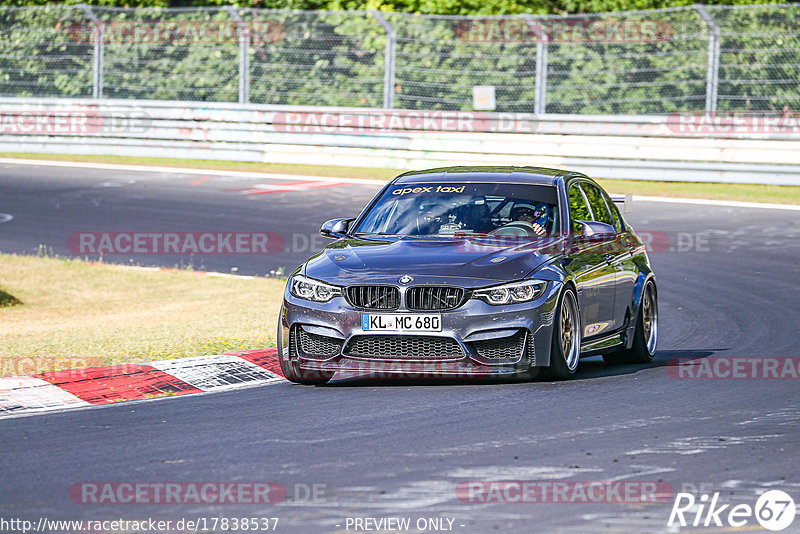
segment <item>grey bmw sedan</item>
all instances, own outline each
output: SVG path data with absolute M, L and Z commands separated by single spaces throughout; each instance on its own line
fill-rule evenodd
M 531 379 L 541 375 L 554 381 L 573 377 L 582 357 L 601 354 L 609 362 L 647 363 L 654 357 L 658 335 L 657 285 L 644 245 L 611 198 L 594 180 L 578 172 L 530 167 L 451 167 L 405 173 L 390 181 L 355 218 L 327 220 L 319 231 L 332 242 L 296 269 L 288 279 L 277 331 L 280 365 L 287 379 L 307 385 L 327 383 L 336 373 L 376 373 L 398 377 L 472 377 L 513 376 Z

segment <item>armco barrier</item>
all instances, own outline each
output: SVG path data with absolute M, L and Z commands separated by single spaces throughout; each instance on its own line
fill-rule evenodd
M 800 185 L 800 118 L 793 116 L 737 116 L 729 113 L 718 116 L 606 116 L 509 114 L 460 111 L 418 111 L 276 106 L 160 101 L 0 98 L 0 152 L 66 154 L 120 155 L 411 169 L 451 165 L 529 165 L 575 169 L 599 178 Z

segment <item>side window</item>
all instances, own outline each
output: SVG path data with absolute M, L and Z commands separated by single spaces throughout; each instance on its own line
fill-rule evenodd
M 585 182 L 582 186 L 585 193 L 594 216 L 594 221 L 600 222 L 614 226 L 615 225 L 614 221 L 609 212 L 606 202 L 602 193 L 598 188 L 593 185 Z
M 581 228 L 576 221 L 585 220 L 591 220 L 591 214 L 587 206 L 583 195 L 580 188 L 577 183 L 573 183 L 569 189 L 569 197 L 568 195 L 570 215 L 572 223 L 572 229 L 574 233 L 579 233 Z

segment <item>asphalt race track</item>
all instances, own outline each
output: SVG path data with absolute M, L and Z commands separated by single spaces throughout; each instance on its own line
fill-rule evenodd
M 381 185 L 313 183 L 300 179 L 283 179 L 270 181 L 213 176 L 111 171 L 106 170 L 12 165 L 0 165 L 0 212 L 13 215 L 13 221 L 0 228 L 0 243 L 3 252 L 36 253 L 41 244 L 56 254 L 69 256 L 68 237 L 82 232 L 127 233 L 191 232 L 260 233 L 278 234 L 283 241 L 280 252 L 273 254 L 103 254 L 104 261 L 128 264 L 192 267 L 196 269 L 227 272 L 236 267 L 240 274 L 265 274 L 277 268 L 293 268 L 322 247 L 325 240 L 317 232 L 322 221 L 338 216 L 355 216 Z M 99 254 L 83 254 L 95 259 Z M 281 191 L 294 188 L 290 194 Z
M 287 383 L 219 393 L 122 404 L 0 421 L 0 514 L 4 517 L 97 520 L 101 519 L 279 517 L 278 532 L 356 532 L 352 518 L 439 518 L 455 532 L 537 532 L 602 533 L 679 532 L 667 524 L 673 500 L 657 504 L 606 502 L 478 502 L 457 497 L 458 484 L 473 481 L 555 481 L 653 482 L 698 496 L 719 491 L 721 503 L 755 505 L 756 496 L 767 489 L 780 489 L 800 500 L 800 379 L 686 379 L 666 364 L 676 358 L 769 358 L 797 362 L 800 317 L 800 212 L 637 201 L 627 220 L 652 241 L 651 260 L 658 277 L 660 309 L 659 353 L 648 366 L 607 366 L 598 358 L 583 361 L 577 379 L 560 383 L 413 383 L 352 379 L 321 387 L 304 387 Z M 0 164 L 0 212 L 14 217 L 0 224 L 0 252 L 35 253 L 41 244 L 60 254 L 70 254 L 66 239 L 75 232 L 275 232 L 283 237 L 284 249 L 268 255 L 105 255 L 105 261 L 168 266 L 190 264 L 199 269 L 262 275 L 277 268 L 292 269 L 323 242 L 315 237 L 320 223 L 329 218 L 355 215 L 379 186 L 354 184 L 249 194 L 258 183 L 264 192 L 271 182 L 258 179 Z M 276 482 L 288 488 L 287 500 L 278 504 L 164 505 L 76 504 L 69 495 L 71 485 L 84 482 Z M 686 532 L 730 532 L 727 526 L 688 528 Z M 310 486 L 317 485 L 317 498 L 307 496 Z M 785 532 L 800 532 L 799 519 Z

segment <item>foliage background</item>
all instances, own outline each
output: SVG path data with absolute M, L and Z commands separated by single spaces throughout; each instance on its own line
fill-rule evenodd
M 250 48 L 250 103 L 382 107 L 386 33 L 371 13 L 340 10 L 380 9 L 397 31 L 395 108 L 471 110 L 473 85 L 495 85 L 498 111 L 532 112 L 535 92 L 536 43 L 530 40 L 518 42 L 473 42 L 459 34 L 460 20 L 448 17 L 453 14 L 555 14 L 671 7 L 667 10 L 588 15 L 600 19 L 637 19 L 667 22 L 673 33 L 669 39 L 648 43 L 611 43 L 563 42 L 550 44 L 547 74 L 547 113 L 614 114 L 665 113 L 705 109 L 709 29 L 698 13 L 687 0 L 468 0 L 462 3 L 455 0 L 289 0 L 241 0 L 236 9 L 245 20 L 269 21 L 283 28 L 279 40 L 253 43 Z M 800 3 L 731 9 L 710 1 L 709 9 L 722 28 L 718 109 L 723 110 L 800 110 Z M 0 96 L 91 97 L 94 49 L 90 39 L 78 39 L 68 30 L 75 24 L 89 21 L 74 0 L 32 8 L 0 7 Z M 234 102 L 239 98 L 238 43 L 232 42 L 107 42 L 104 49 L 103 97 Z M 103 21 L 165 21 L 200 22 L 232 20 L 220 0 L 91 0 L 93 13 Z M 41 0 L 11 0 L 13 4 L 37 5 Z
M 93 5 L 113 7 L 176 7 L 232 5 L 265 9 L 328 10 L 350 10 L 377 9 L 389 11 L 416 13 L 469 15 L 480 14 L 555 14 L 604 12 L 689 6 L 696 2 L 689 0 L 397 0 L 391 1 L 371 0 L 161 0 L 67 0 L 59 3 L 64 5 L 84 3 Z M 787 2 L 756 0 L 705 0 L 706 5 L 735 5 L 781 3 Z M 44 0 L 5 0 L 3 5 L 48 5 L 56 2 Z

